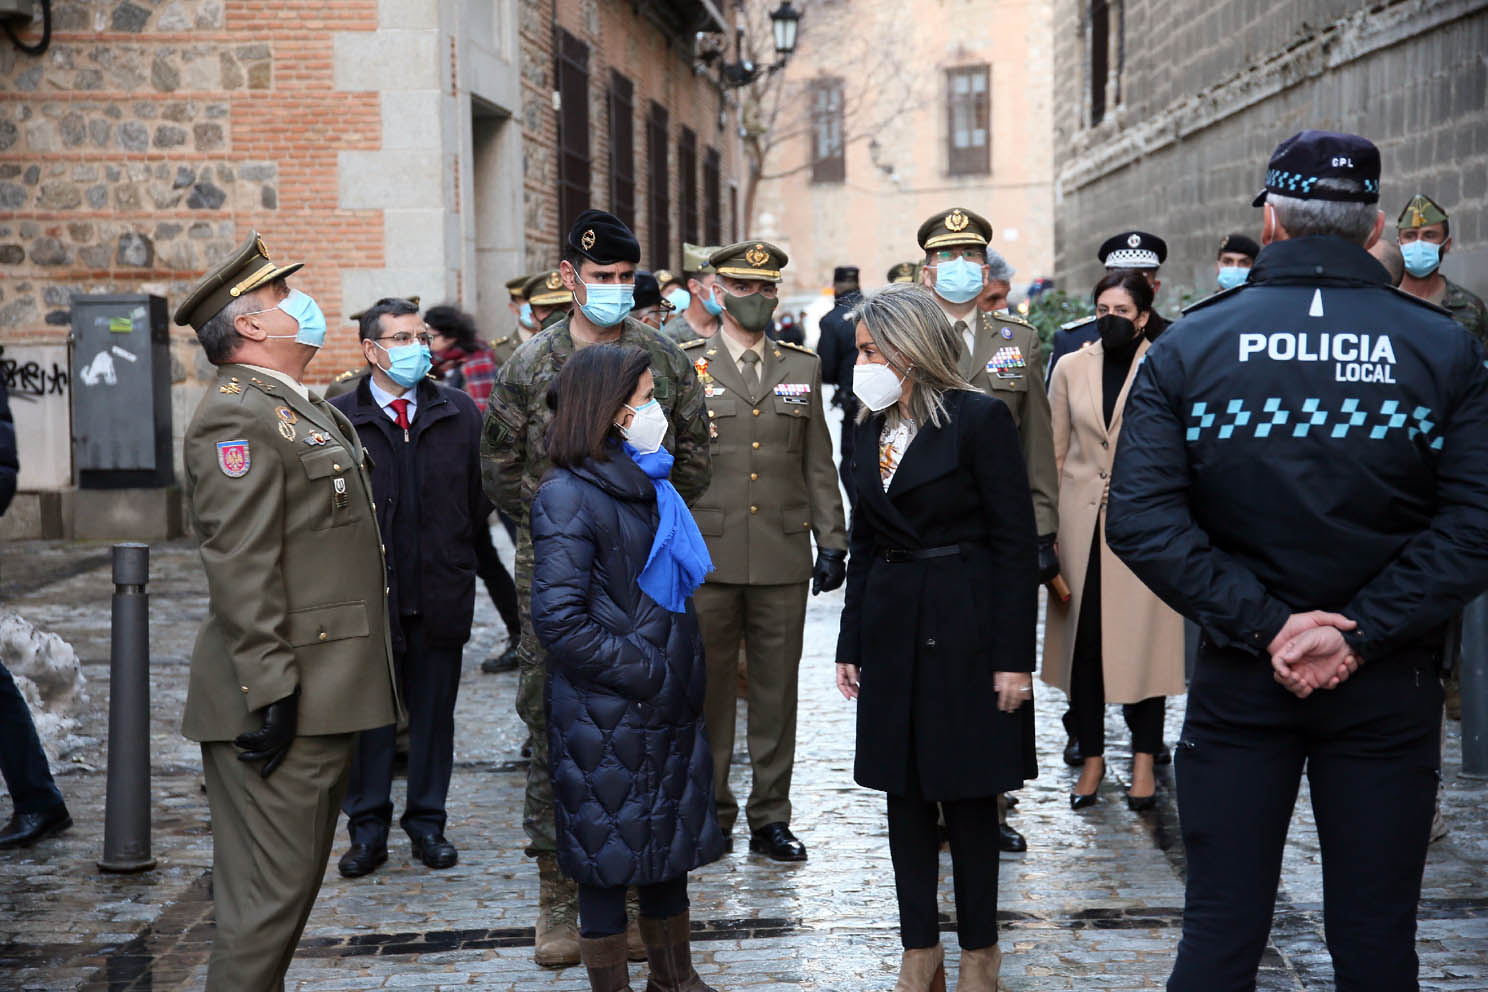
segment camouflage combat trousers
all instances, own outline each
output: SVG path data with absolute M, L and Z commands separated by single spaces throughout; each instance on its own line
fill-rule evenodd
M 553 792 L 550 774 L 546 711 L 544 696 L 546 669 L 545 654 L 535 635 L 531 615 L 531 591 L 534 567 L 534 555 L 530 529 L 519 524 L 516 543 L 515 578 L 522 627 L 518 651 L 519 679 L 516 706 L 517 712 L 530 734 L 531 757 L 529 762 L 523 814 L 523 827 L 530 841 L 525 853 L 532 857 L 556 853 L 556 830 Z

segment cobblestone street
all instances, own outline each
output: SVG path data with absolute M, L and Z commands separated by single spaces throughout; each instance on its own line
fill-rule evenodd
M 177 734 L 192 641 L 205 608 L 205 589 L 194 545 L 188 541 L 154 547 L 151 556 L 153 818 L 156 870 L 135 876 L 101 875 L 111 576 L 104 545 L 16 544 L 0 549 L 0 601 L 32 623 L 67 638 L 82 657 L 91 695 L 78 732 L 98 742 L 77 752 L 58 780 L 76 821 L 73 829 L 32 849 L 0 853 L 0 989 L 199 990 L 211 935 L 210 832 L 197 748 Z M 587 990 L 582 970 L 544 971 L 531 960 L 538 874 L 521 853 L 522 728 L 512 709 L 516 675 L 482 675 L 478 664 L 505 636 L 489 601 L 481 599 L 461 687 L 448 837 L 460 848 L 459 865 L 436 873 L 414 863 L 405 839 L 395 830 L 388 864 L 363 880 L 345 881 L 333 865 L 347 845 L 343 828 L 287 987 L 302 992 L 361 989 Z M 811 851 L 808 863 L 790 868 L 738 851 L 694 874 L 691 892 L 699 972 L 720 991 L 808 989 L 881 992 L 893 986 L 898 957 L 897 925 L 882 798 L 853 784 L 854 709 L 833 688 L 833 657 L 841 592 L 812 599 L 806 635 L 793 827 Z M 1184 868 L 1168 769 L 1161 769 L 1161 803 L 1153 813 L 1133 814 L 1121 800 L 1129 763 L 1118 709 L 1108 711 L 1111 770 L 1096 808 L 1072 813 L 1065 798 L 1074 775 L 1061 763 L 1063 699 L 1036 683 L 1042 774 L 1023 791 L 1011 822 L 1029 838 L 1027 854 L 1002 856 L 1003 979 L 1010 990 L 1162 988 L 1180 930 Z M 1483 989 L 1488 983 L 1488 834 L 1483 821 L 1485 785 L 1457 775 L 1461 724 L 1448 728 L 1444 811 L 1452 833 L 1431 849 L 1419 914 L 1423 989 Z M 1322 929 L 1320 867 L 1304 782 L 1287 853 L 1272 942 L 1264 958 L 1261 989 L 1332 989 Z M 1168 704 L 1167 741 L 1175 741 L 1185 702 Z M 748 791 L 741 736 L 734 770 L 736 790 Z M 945 916 L 949 974 L 955 974 L 954 918 Z M 942 907 L 952 909 L 948 855 L 943 857 Z

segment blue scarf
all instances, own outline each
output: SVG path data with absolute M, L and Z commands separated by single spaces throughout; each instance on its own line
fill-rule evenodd
M 664 447 L 651 454 L 641 454 L 627 442 L 623 448 L 654 483 L 659 513 L 659 524 L 646 564 L 641 573 L 638 585 L 656 602 L 673 613 L 684 613 L 692 593 L 714 569 L 707 547 L 689 510 L 668 477 L 675 458 Z

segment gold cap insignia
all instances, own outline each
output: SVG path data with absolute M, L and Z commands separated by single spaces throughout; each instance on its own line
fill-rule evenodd
M 767 250 L 760 244 L 756 244 L 745 252 L 745 258 L 748 263 L 753 266 L 758 267 L 764 266 L 769 260 L 770 256 Z
M 549 273 L 546 282 L 546 288 L 555 290 L 562 287 L 561 275 L 556 270 Z M 592 231 L 586 234 L 586 238 L 592 238 Z
M 581 237 L 580 242 L 582 248 L 586 251 L 592 249 L 596 241 L 596 235 L 592 229 L 587 229 Z
M 955 232 L 959 232 L 965 229 L 969 223 L 969 218 L 964 212 L 959 209 L 955 209 L 946 217 L 944 225 L 948 231 Z

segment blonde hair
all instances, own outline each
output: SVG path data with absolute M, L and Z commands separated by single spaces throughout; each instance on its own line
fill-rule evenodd
M 960 341 L 949 320 L 931 293 L 922 287 L 910 284 L 891 284 L 865 295 L 853 309 L 853 318 L 865 324 L 872 340 L 899 374 L 908 376 L 914 384 L 908 403 L 910 416 L 917 425 L 941 426 L 945 417 L 944 398 L 946 392 L 954 390 L 977 391 L 961 374 L 958 360 Z M 896 403 L 885 412 L 886 426 L 896 428 L 900 419 L 899 407 Z M 860 422 L 873 415 L 864 407 L 858 417 Z

